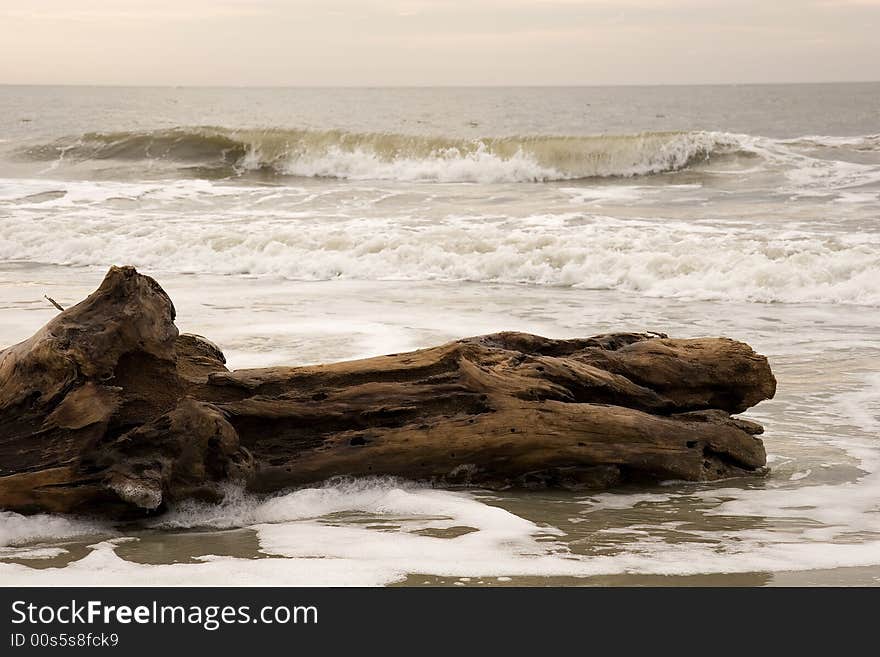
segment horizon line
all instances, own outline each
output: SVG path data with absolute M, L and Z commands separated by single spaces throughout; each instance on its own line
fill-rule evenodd
M 644 83 L 581 83 L 559 84 L 486 84 L 473 83 L 459 84 L 270 84 L 263 85 L 241 84 L 180 84 L 170 83 L 154 84 L 86 83 L 0 82 L 0 87 L 43 87 L 124 88 L 192 88 L 279 89 L 398 89 L 475 88 L 588 88 L 611 87 L 706 87 L 715 86 L 724 87 L 747 86 L 788 86 L 866 84 L 880 84 L 880 79 L 874 80 L 836 80 L 761 82 L 666 82 Z

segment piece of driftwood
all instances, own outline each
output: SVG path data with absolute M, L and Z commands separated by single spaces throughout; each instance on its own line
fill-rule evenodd
M 65 310 L 63 306 L 62 306 L 56 301 L 47 295 L 44 295 L 44 298 L 48 301 L 58 310 L 63 312 Z
M 765 457 L 760 425 L 730 416 L 774 395 L 776 383 L 766 359 L 743 343 L 723 338 L 679 339 L 628 333 L 556 341 L 523 333 L 502 333 L 470 338 L 419 351 L 327 365 L 228 371 L 221 350 L 201 337 L 177 333 L 173 303 L 157 282 L 129 267 L 112 267 L 96 293 L 59 314 L 31 338 L 0 352 L 0 508 L 22 512 L 69 512 L 128 517 L 163 511 L 169 503 L 186 498 L 218 500 L 225 482 L 239 482 L 256 492 L 270 492 L 339 476 L 393 475 L 448 486 L 553 486 L 606 488 L 625 482 L 673 479 L 700 481 L 764 471 Z

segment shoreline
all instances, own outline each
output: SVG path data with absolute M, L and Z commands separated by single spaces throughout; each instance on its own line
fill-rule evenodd
M 805 537 L 842 522 L 831 514 L 834 508 L 849 509 L 848 525 L 870 529 L 858 510 L 872 500 L 871 448 L 853 422 L 852 408 L 869 410 L 874 394 L 863 379 L 880 368 L 880 357 L 871 348 L 874 327 L 867 322 L 863 309 L 823 305 L 774 305 L 718 303 L 663 299 L 629 299 L 612 291 L 527 288 L 516 286 L 444 283 L 337 281 L 308 283 L 215 276 L 178 275 L 163 281 L 177 303 L 182 330 L 213 336 L 226 346 L 233 368 L 339 360 L 428 345 L 461 336 L 512 327 L 560 338 L 622 326 L 643 330 L 662 326 L 679 335 L 700 335 L 715 330 L 744 337 L 770 357 L 780 382 L 780 396 L 746 414 L 766 425 L 772 474 L 758 486 L 742 488 L 734 481 L 716 485 L 662 486 L 643 494 L 579 502 L 567 498 L 485 499 L 471 509 L 483 515 L 487 504 L 503 504 L 511 514 L 504 523 L 536 522 L 564 530 L 563 543 L 585 554 L 616 554 L 626 560 L 642 536 L 653 536 L 672 558 L 699 568 L 698 541 L 717 541 L 720 546 L 753 545 L 755 550 L 813 541 Z M 47 294 L 67 305 L 91 289 L 101 274 L 55 266 L 0 270 L 0 287 L 7 301 L 0 325 L 0 342 L 18 342 L 57 312 L 41 295 Z M 564 581 L 579 585 L 704 585 L 730 585 L 763 579 L 765 585 L 875 585 L 877 569 L 871 566 L 818 569 L 777 574 L 697 575 L 680 576 L 618 575 L 559 580 L 509 574 L 513 582 L 541 585 Z M 219 552 L 253 555 L 253 537 L 242 547 L 222 548 L 228 539 L 209 532 L 205 543 L 189 556 L 161 542 L 186 542 L 191 530 L 161 531 L 150 542 L 121 544 L 117 549 L 135 559 L 154 550 L 154 561 L 170 554 L 175 559 Z M 384 514 L 362 517 L 355 513 L 307 523 L 281 521 L 274 533 L 305 532 L 300 540 L 318 540 L 325 522 L 344 533 L 368 525 L 397 536 Z M 88 538 L 70 547 L 70 555 L 30 563 L 42 567 L 89 555 Z M 435 576 L 410 581 L 414 586 L 429 582 L 454 586 L 458 578 Z M 225 320 L 231 312 L 249 317 L 246 323 L 234 325 Z M 833 555 L 838 547 L 821 541 L 814 549 Z M 441 529 L 479 521 L 454 519 L 441 525 Z M 20 571 L 15 580 L 26 585 L 29 572 L 39 579 L 37 571 Z M 64 569 L 53 574 L 58 581 L 75 574 Z M 403 526 L 419 530 L 421 521 L 411 519 Z M 370 496 L 352 498 L 358 504 L 371 504 Z M 645 535 L 614 533 L 631 527 Z M 609 538 L 610 544 L 595 543 L 590 536 Z M 231 535 L 250 534 L 251 530 L 230 530 Z M 388 581 L 388 575 L 377 575 L 376 583 Z M 42 541 L 47 548 L 63 541 Z M 488 548 L 474 547 L 474 556 Z M 548 548 L 538 541 L 539 554 Z M 248 560 L 234 568 L 251 567 Z

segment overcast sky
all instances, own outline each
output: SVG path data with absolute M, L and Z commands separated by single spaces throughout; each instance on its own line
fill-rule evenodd
M 553 85 L 768 82 L 876 80 L 880 77 L 880 0 L 0 0 L 0 83 L 57 84 L 286 85 Z

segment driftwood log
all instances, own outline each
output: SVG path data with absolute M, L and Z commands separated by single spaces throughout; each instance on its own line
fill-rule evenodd
M 31 338 L 0 352 L 0 508 L 22 512 L 72 512 L 124 517 L 160 512 L 171 502 L 187 498 L 218 500 L 225 482 L 240 482 L 253 491 L 269 492 L 344 475 L 393 475 L 448 486 L 553 486 L 607 488 L 624 482 L 672 479 L 700 481 L 764 471 L 765 457 L 760 425 L 730 416 L 774 395 L 776 383 L 766 359 L 741 342 L 722 338 L 674 339 L 648 334 L 621 333 L 558 341 L 521 333 L 502 333 L 465 339 L 423 350 L 331 365 L 228 371 L 221 350 L 201 337 L 177 333 L 174 305 L 157 282 L 129 267 L 112 267 L 96 293 L 59 314 Z

